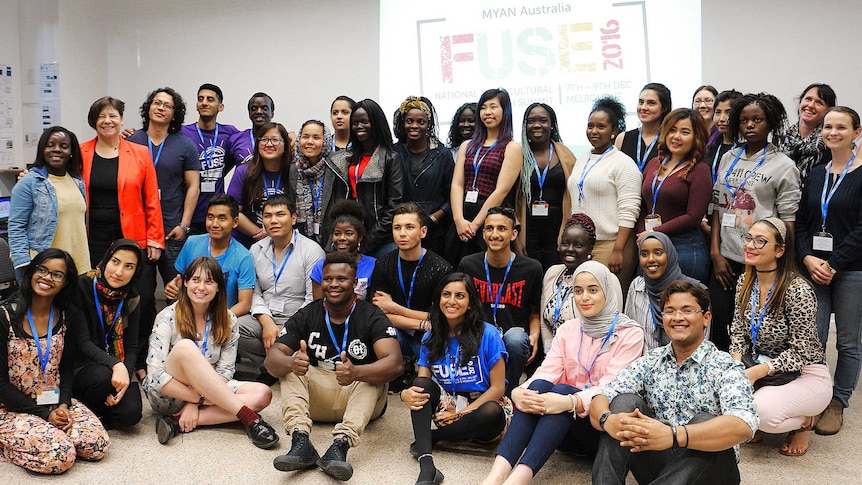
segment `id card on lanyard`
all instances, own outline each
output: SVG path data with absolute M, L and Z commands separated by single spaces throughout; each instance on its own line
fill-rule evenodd
M 724 178 L 724 185 L 730 196 L 730 205 L 727 212 L 723 214 L 721 222 L 722 227 L 736 227 L 736 215 L 734 212 L 734 208 L 736 201 L 736 196 L 739 191 L 744 189 L 745 185 L 762 165 L 766 159 L 768 145 L 763 147 L 763 153 L 761 159 L 735 189 L 729 184 L 728 179 L 743 153 L 745 152 L 747 145 L 742 145 L 739 150 L 733 161 L 725 173 Z
M 658 178 L 661 167 L 665 166 L 663 162 L 655 173 L 651 184 L 652 194 L 652 212 L 645 217 L 645 231 L 652 231 L 663 223 L 661 217 L 657 212 L 656 209 L 659 193 L 663 185 L 676 171 L 685 162 L 684 158 L 676 164 L 667 174 L 666 176 L 659 181 Z
M 204 162 L 203 170 L 205 171 L 213 168 L 213 159 L 215 155 L 215 151 L 219 134 L 219 124 L 216 122 L 216 127 L 211 141 L 211 145 L 209 149 L 206 148 L 206 143 L 202 132 L 199 126 L 195 124 L 196 129 L 200 139 L 204 157 Z M 201 179 L 201 193 L 214 193 L 216 190 L 216 180 L 203 180 L 203 176 Z
M 833 196 L 837 191 L 851 167 L 855 161 L 856 155 L 854 154 L 847 163 L 832 188 L 827 191 L 831 170 L 833 164 L 831 160 L 827 165 L 821 196 L 821 232 L 813 236 L 813 240 L 812 249 L 820 251 L 829 252 L 833 252 L 833 236 L 827 232 L 826 227 L 829 205 Z
M 539 188 L 539 198 L 531 202 L 531 215 L 538 217 L 547 217 L 549 214 L 549 204 L 544 200 L 543 193 L 543 188 L 549 171 L 551 167 L 554 151 L 554 146 L 551 142 L 548 159 L 548 162 L 543 171 L 539 167 L 536 159 L 531 150 L 531 156 Z
M 27 310 L 27 315 L 30 328 L 34 341 L 39 359 L 40 373 L 42 380 L 41 384 L 37 388 L 37 397 L 36 401 L 37 405 L 55 405 L 59 403 L 59 388 L 55 385 L 48 385 L 47 367 L 50 359 L 54 321 L 54 307 L 51 306 L 49 315 L 45 349 L 43 351 L 40 339 L 30 309 Z
M 481 153 L 483 146 L 479 146 L 473 158 L 473 163 L 474 177 L 470 188 L 465 195 L 465 202 L 470 203 L 476 203 L 478 200 L 479 192 L 477 186 L 478 177 L 481 165 L 485 157 L 493 150 L 497 143 L 496 139 L 485 153 L 479 159 L 479 154 Z

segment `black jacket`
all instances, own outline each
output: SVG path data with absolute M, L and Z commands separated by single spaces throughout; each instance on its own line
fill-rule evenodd
M 451 216 L 450 195 L 450 189 L 454 171 L 454 160 L 449 149 L 442 145 L 438 145 L 430 149 L 426 158 L 423 162 L 421 170 L 415 180 L 410 177 L 408 149 L 404 143 L 399 143 L 394 146 L 401 158 L 404 176 L 404 200 L 415 202 L 422 207 L 429 216 L 441 208 L 446 214 Z

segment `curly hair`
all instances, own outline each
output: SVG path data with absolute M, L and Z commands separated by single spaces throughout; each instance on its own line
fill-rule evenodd
M 626 129 L 625 113 L 626 114 L 624 105 L 616 98 L 612 96 L 603 96 L 594 102 L 590 115 L 597 111 L 602 111 L 608 115 L 611 125 L 616 127 L 618 133 L 623 133 Z
M 565 222 L 564 227 L 564 231 L 570 227 L 580 227 L 586 232 L 591 244 L 595 245 L 596 239 L 596 230 L 594 221 L 585 213 L 574 213 Z
M 170 87 L 163 87 L 150 92 L 139 110 L 142 118 L 143 130 L 147 130 L 150 122 L 149 111 L 155 96 L 159 93 L 164 93 L 172 97 L 173 111 L 173 116 L 168 128 L 168 133 L 173 134 L 179 131 L 184 122 L 186 113 L 186 106 L 184 101 L 180 94 Z
M 740 136 L 740 116 L 744 108 L 751 105 L 755 105 L 762 109 L 766 116 L 767 123 L 771 134 L 771 143 L 779 150 L 784 140 L 784 134 L 786 130 L 787 120 L 787 115 L 784 107 L 780 100 L 773 95 L 762 92 L 756 94 L 752 93 L 746 94 L 738 99 L 733 103 L 728 124 L 728 134 L 731 140 L 738 140 Z
M 461 105 L 456 111 L 451 122 L 448 137 L 448 144 L 450 148 L 457 149 L 465 140 L 462 136 L 458 125 L 461 116 L 463 112 L 469 109 L 474 113 L 474 121 L 478 116 L 478 105 L 474 102 L 469 102 Z

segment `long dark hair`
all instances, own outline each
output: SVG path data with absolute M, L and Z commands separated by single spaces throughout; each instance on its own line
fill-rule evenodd
M 81 178 L 83 163 L 78 138 L 73 132 L 61 126 L 52 126 L 44 131 L 40 137 L 34 162 L 35 167 L 40 168 L 46 165 L 44 154 L 49 138 L 55 133 L 64 133 L 69 139 L 71 152 L 71 156 L 66 165 L 66 169 L 69 174 L 75 177 Z
M 464 283 L 469 299 L 469 306 L 459 327 L 460 334 L 456 337 L 460 345 L 461 360 L 459 366 L 464 368 L 472 358 L 477 355 L 485 328 L 483 304 L 471 278 L 463 273 L 458 272 L 445 275 L 434 291 L 429 316 L 431 327 L 430 335 L 423 343 L 429 350 L 429 362 L 437 361 L 444 356 L 447 350 L 450 338 L 450 328 L 447 320 L 440 308 L 440 301 L 443 289 L 450 283 L 459 282 Z
M 249 166 L 242 184 L 242 205 L 247 209 L 255 213 L 261 212 L 266 198 L 264 191 L 264 184 L 262 176 L 264 169 L 263 162 L 260 156 L 258 138 L 262 137 L 267 131 L 276 128 L 285 145 L 285 149 L 280 162 L 280 180 L 285 193 L 291 193 L 289 185 L 290 151 L 288 145 L 290 141 L 287 130 L 282 124 L 271 122 L 263 125 L 255 134 L 255 141 L 254 154 Z
M 450 148 L 457 149 L 465 140 L 461 135 L 459 127 L 459 119 L 461 115 L 465 110 L 469 109 L 473 111 L 475 120 L 478 121 L 478 107 L 476 103 L 463 103 L 456 111 L 451 122 L 448 137 L 448 144 Z
M 76 293 L 76 286 L 72 283 L 77 280 L 77 269 L 73 259 L 67 252 L 56 248 L 49 248 L 37 254 L 25 269 L 18 294 L 18 305 L 16 311 L 16 317 L 20 319 L 24 316 L 31 305 L 33 297 L 32 278 L 38 268 L 46 261 L 52 259 L 61 259 L 65 261 L 66 267 L 66 275 L 61 289 L 58 294 L 54 296 L 52 305 L 62 312 L 69 308 Z
M 480 97 L 477 105 L 480 110 L 482 105 L 491 99 L 496 98 L 500 101 L 500 105 L 503 110 L 503 116 L 499 128 L 497 139 L 498 144 L 505 146 L 513 139 L 513 131 L 512 108 L 511 100 L 507 91 L 502 88 L 493 88 L 485 91 Z M 488 135 L 487 128 L 480 118 L 480 113 L 476 111 L 477 118 L 473 135 L 468 145 L 467 152 L 473 152 L 479 149 L 484 143 Z
M 382 109 L 378 103 L 371 99 L 366 98 L 356 103 L 351 113 L 350 120 L 350 130 L 351 154 L 349 160 L 349 164 L 354 165 L 358 164 L 362 157 L 362 147 L 352 127 L 355 114 L 357 110 L 362 109 L 365 111 L 371 124 L 370 135 L 375 147 L 381 146 L 390 152 L 394 151 L 394 147 L 388 121 Z
M 776 282 L 775 290 L 764 304 L 768 309 L 768 314 L 775 316 L 783 306 L 788 289 L 794 278 L 799 275 L 796 265 L 795 240 L 785 222 L 776 218 L 766 218 L 758 221 L 753 224 L 761 224 L 769 229 L 776 241 L 768 244 L 775 244 L 776 248 L 784 247 L 784 254 L 777 259 Z M 749 305 L 754 285 L 757 279 L 755 266 L 746 265 L 744 282 L 737 296 L 737 303 L 740 314 Z M 782 238 L 782 231 L 790 237 Z M 754 307 L 749 310 L 754 313 Z
M 784 134 L 787 123 L 787 116 L 785 108 L 779 99 L 773 95 L 761 92 L 756 94 L 752 93 L 746 94 L 735 101 L 732 106 L 727 128 L 730 139 L 737 140 L 740 138 L 740 118 L 742 110 L 746 107 L 753 104 L 761 108 L 765 113 L 771 136 L 771 143 L 779 150 L 784 140 Z
M 667 139 L 670 130 L 680 121 L 687 119 L 691 122 L 693 133 L 693 141 L 692 146 L 688 153 L 684 155 L 685 164 L 684 168 L 679 172 L 679 177 L 685 179 L 694 167 L 697 162 L 703 161 L 706 151 L 706 147 L 709 135 L 708 131 L 702 117 L 699 112 L 688 108 L 679 108 L 666 115 L 661 125 L 658 142 L 658 151 L 660 159 L 671 156 L 667 143 Z

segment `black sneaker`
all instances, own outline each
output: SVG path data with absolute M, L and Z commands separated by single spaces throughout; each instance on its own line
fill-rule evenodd
M 176 419 L 172 416 L 168 415 L 169 416 L 162 416 L 156 420 L 156 431 L 159 443 L 163 445 L 167 443 L 172 438 L 176 436 L 179 432 L 179 425 Z
M 327 474 L 332 477 L 342 481 L 347 481 L 352 477 L 353 469 L 351 465 L 347 463 L 346 456 L 350 446 L 348 440 L 336 438 L 323 456 L 317 461 L 317 465 Z
M 273 466 L 280 471 L 291 471 L 309 468 L 315 466 L 320 457 L 310 440 L 308 434 L 294 429 L 292 436 L 292 443 L 290 451 L 286 454 L 275 457 L 273 461 Z
M 279 442 L 279 437 L 275 430 L 261 418 L 259 418 L 250 425 L 244 426 L 249 437 L 255 446 L 264 449 L 269 449 L 275 446 Z

